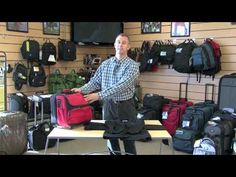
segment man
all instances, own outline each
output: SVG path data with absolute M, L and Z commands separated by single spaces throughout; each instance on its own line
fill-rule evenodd
M 103 104 L 103 119 L 108 120 L 115 120 L 119 119 L 132 121 L 132 120 L 136 119 L 136 111 L 133 97 L 135 92 L 135 83 L 138 78 L 139 74 L 139 64 L 127 56 L 127 53 L 130 47 L 129 40 L 128 36 L 122 33 L 117 36 L 114 45 L 116 52 L 115 56 L 110 58 L 106 60 L 100 65 L 95 74 L 93 78 L 91 78 L 90 82 L 80 88 L 75 88 L 71 90 L 75 92 L 80 92 L 84 94 L 85 99 L 90 103 L 98 100 L 102 100 Z M 120 148 L 118 139 L 109 139 L 108 142 L 108 148 L 111 154 L 119 154 Z M 133 141 L 123 140 L 125 152 L 127 153 L 136 154 L 135 142 Z M 99 90 L 99 91 L 94 93 L 90 93 Z

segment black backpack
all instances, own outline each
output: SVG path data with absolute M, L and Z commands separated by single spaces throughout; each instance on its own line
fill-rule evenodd
M 149 71 L 151 71 L 151 68 L 153 60 L 149 59 L 149 58 L 151 47 L 150 41 L 143 41 L 141 48 L 140 64 L 139 68 L 140 72 Z
M 142 65 L 145 65 L 145 71 L 156 71 L 158 63 L 160 52 L 161 48 L 160 47 L 161 42 L 157 40 L 153 43 L 153 45 L 152 46 L 150 41 L 144 41 L 142 47 L 141 46 L 141 51 L 143 51 L 143 61 L 144 59 L 145 63 L 142 61 L 141 60 L 141 66 L 143 67 Z
M 25 40 L 22 44 L 21 49 L 21 53 L 23 58 L 29 61 L 33 61 L 38 62 L 39 60 L 40 45 L 39 44 L 36 40 L 32 40 L 28 39 L 29 40 Z
M 208 121 L 205 125 L 204 131 L 203 133 L 204 137 L 207 137 L 213 140 L 215 144 L 216 151 L 216 155 L 223 155 L 224 153 L 224 129 L 223 125 L 217 123 L 213 121 Z
M 177 72 L 184 73 L 193 73 L 194 71 L 192 65 L 192 53 L 193 49 L 197 46 L 193 40 L 191 39 L 187 39 L 189 40 L 186 40 L 182 43 L 178 45 L 175 51 L 175 55 L 174 60 L 173 67 Z
M 29 75 L 29 85 L 34 87 L 38 87 L 45 86 L 46 82 L 46 76 L 43 66 L 39 65 L 32 65 L 31 68 Z
M 58 43 L 58 56 L 59 54 L 58 60 L 71 61 L 76 60 L 76 46 L 73 42 L 60 39 L 60 41 Z
M 175 53 L 176 47 L 175 43 L 174 45 L 169 39 L 168 42 L 164 44 L 161 45 L 161 48 L 159 61 L 161 64 L 162 65 L 169 65 L 169 67 L 170 69 L 170 65 L 173 64 L 174 60 Z
M 13 80 L 15 83 L 15 89 L 20 90 L 22 88 L 23 84 L 27 84 L 27 79 L 28 77 L 27 74 L 28 76 L 27 72 L 27 68 L 24 64 L 20 63 L 16 63 L 13 73 Z
M 47 137 L 49 134 L 53 129 L 53 125 L 51 123 L 47 122 L 43 122 L 36 125 L 35 125 L 28 130 L 28 134 L 29 150 L 35 150 L 37 151 L 45 148 L 46 143 L 47 139 Z M 48 141 L 48 147 L 53 147 L 56 143 L 56 139 L 55 139 Z
M 39 62 L 45 65 L 52 65 L 56 64 L 56 46 L 52 43 L 50 41 L 46 41 L 42 46 L 42 60 Z

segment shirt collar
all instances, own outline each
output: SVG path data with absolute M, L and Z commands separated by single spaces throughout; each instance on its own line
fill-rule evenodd
M 118 63 L 126 62 L 124 61 L 129 57 L 127 56 L 121 59 L 117 59 L 115 56 L 111 59 L 115 62 Z

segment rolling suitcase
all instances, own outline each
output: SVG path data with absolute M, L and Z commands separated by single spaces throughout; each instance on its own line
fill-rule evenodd
M 32 99 L 33 102 L 34 100 L 34 124 L 28 131 L 28 149 L 31 150 L 41 150 L 45 148 L 47 137 L 49 134 L 53 129 L 54 128 L 51 122 L 46 121 L 45 122 L 43 117 L 44 109 L 44 104 L 43 100 L 38 97 L 37 98 L 33 96 Z M 40 123 L 37 123 L 37 118 L 36 103 L 40 103 L 39 102 L 41 103 L 41 111 L 40 116 L 41 114 L 41 119 Z M 48 147 L 52 147 L 56 144 L 56 140 L 55 139 L 51 139 L 48 144 Z
M 236 98 L 235 100 L 236 94 L 236 73 L 232 73 L 232 74 L 222 76 L 220 79 L 219 84 L 218 101 L 219 109 L 231 109 L 233 113 L 236 109 Z
M 23 112 L 17 111 L 11 111 L 13 112 L 7 111 L 3 111 L 5 112 L 0 112 L 0 154 L 11 155 L 19 155 L 24 153 L 27 149 L 27 114 Z
M 194 106 L 209 107 L 212 109 L 212 114 L 217 111 L 219 110 L 217 109 L 219 109 L 217 104 L 215 104 L 214 99 L 214 89 L 215 85 L 213 84 L 205 84 L 205 98 L 204 102 L 199 102 L 194 104 Z M 207 88 L 210 87 L 212 88 L 211 95 L 211 97 L 210 101 L 208 98 L 207 100 L 208 90 Z

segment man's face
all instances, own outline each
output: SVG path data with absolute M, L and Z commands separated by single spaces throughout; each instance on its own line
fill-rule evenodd
M 121 55 L 126 55 L 130 47 L 129 42 L 127 37 L 123 36 L 118 36 L 115 41 L 114 46 L 117 54 L 118 53 Z

